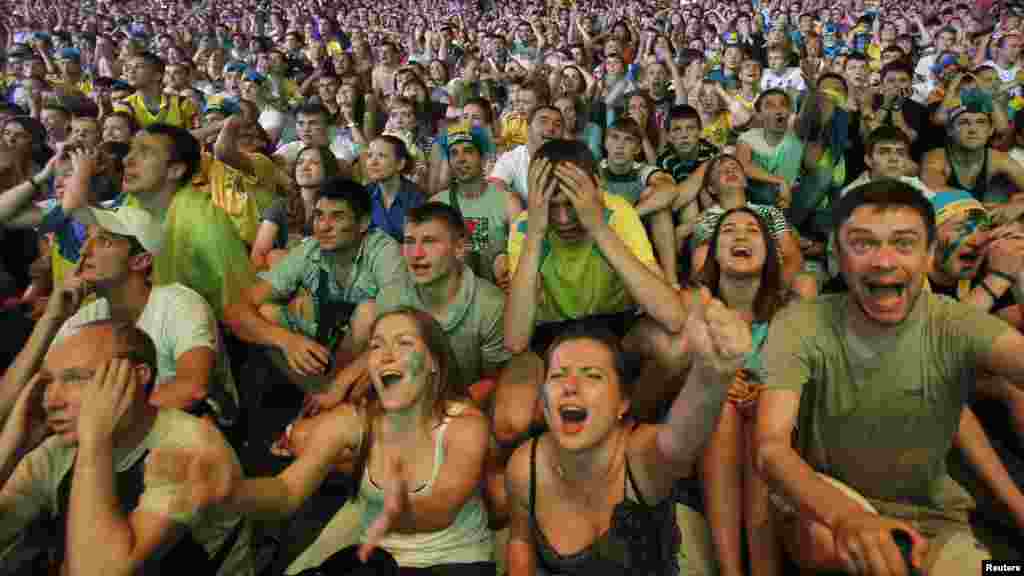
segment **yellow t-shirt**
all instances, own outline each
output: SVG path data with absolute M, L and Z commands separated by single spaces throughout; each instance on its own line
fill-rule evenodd
M 161 94 L 160 110 L 154 115 L 148 110 L 140 93 L 137 92 L 116 104 L 114 108 L 126 108 L 134 117 L 138 126 L 144 128 L 152 124 L 159 123 L 167 124 L 186 129 L 192 129 L 196 111 L 192 100 L 175 95 Z
M 246 174 L 217 160 L 211 155 L 203 153 L 199 172 L 193 180 L 193 186 L 202 186 L 209 191 L 213 204 L 222 209 L 233 223 L 241 239 L 249 246 L 254 242 L 261 220 L 262 213 L 273 201 L 277 193 L 274 174 L 277 168 L 272 159 L 260 154 L 247 154 L 257 174 L 252 175 Z
M 540 293 L 537 322 L 554 322 L 594 315 L 620 313 L 631 307 L 633 302 L 623 281 L 600 252 L 592 239 L 571 243 L 563 241 L 551 230 L 543 241 L 540 271 Z M 633 206 L 624 198 L 604 192 L 605 218 L 613 230 L 634 256 L 660 276 L 661 270 L 655 258 L 654 251 L 641 220 Z M 528 219 L 525 210 L 512 224 L 508 242 L 508 254 L 511 273 L 515 274 L 526 238 Z

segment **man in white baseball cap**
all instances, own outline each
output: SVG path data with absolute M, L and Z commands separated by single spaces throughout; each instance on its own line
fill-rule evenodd
M 225 357 L 214 314 L 205 299 L 195 291 L 179 283 L 154 286 L 150 279 L 154 257 L 159 253 L 164 237 L 162 226 L 145 210 L 128 206 L 111 210 L 88 206 L 75 210 L 72 215 L 87 226 L 88 233 L 78 266 L 53 297 L 48 310 L 63 322 L 54 340 L 58 341 L 83 324 L 106 319 L 134 323 L 155 341 L 158 358 L 158 371 L 150 401 L 156 406 L 181 409 L 196 415 L 207 416 L 224 428 L 231 427 L 237 415 L 238 394 Z M 95 292 L 95 301 L 82 305 L 87 296 Z

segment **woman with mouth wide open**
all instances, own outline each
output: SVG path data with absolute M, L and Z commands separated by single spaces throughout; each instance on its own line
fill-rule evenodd
M 763 219 L 752 208 L 741 206 L 727 211 L 721 216 L 708 244 L 709 250 L 697 289 L 706 297 L 717 298 L 751 325 L 753 349 L 730 387 L 728 401 L 724 407 L 700 464 L 705 507 L 721 575 L 726 576 L 744 574 L 741 528 L 745 529 L 750 553 L 750 573 L 756 576 L 780 574 L 780 554 L 768 511 L 768 488 L 755 472 L 752 446 L 760 365 L 758 351 L 765 338 L 770 320 L 793 294 L 785 288 L 775 241 Z
M 293 514 L 321 485 L 329 472 L 346 453 L 355 454 L 353 475 L 358 481 L 357 502 L 362 504 L 357 543 L 332 554 L 319 568 L 327 574 L 366 575 L 411 574 L 435 574 L 458 576 L 494 575 L 494 540 L 481 491 L 491 432 L 484 416 L 464 399 L 464 389 L 442 328 L 427 312 L 401 309 L 380 316 L 372 327 L 368 363 L 374 393 L 366 407 L 343 403 L 329 412 L 311 432 L 310 445 L 318 449 L 303 451 L 291 465 L 274 478 L 226 479 L 221 471 L 203 470 L 204 455 L 181 452 L 155 453 L 150 466 L 170 482 L 186 482 L 194 486 L 182 506 L 204 507 L 216 502 L 243 513 L 284 517 Z
M 750 346 L 750 331 L 741 318 L 716 300 L 705 304 L 694 302 L 686 327 L 686 347 L 695 362 L 683 390 L 674 401 L 667 419 L 657 425 L 637 424 L 627 417 L 635 380 L 617 339 L 609 333 L 570 328 L 549 347 L 546 359 L 546 379 L 541 393 L 548 432 L 519 446 L 506 468 L 507 503 L 511 513 L 507 563 L 508 576 L 625 574 L 647 576 L 677 574 L 680 539 L 672 490 L 676 479 L 690 475 L 720 410 L 730 383 Z M 696 542 L 687 541 L 682 547 L 691 548 Z

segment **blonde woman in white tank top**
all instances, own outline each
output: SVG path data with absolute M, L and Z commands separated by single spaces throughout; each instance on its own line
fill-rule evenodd
M 400 566 L 404 576 L 422 573 L 458 576 L 495 575 L 493 538 L 481 492 L 490 436 L 489 423 L 477 409 L 460 400 L 465 394 L 443 330 L 428 313 L 402 308 L 378 318 L 373 327 L 367 362 L 376 397 L 365 407 L 342 403 L 311 432 L 310 445 L 321 449 L 304 451 L 288 468 L 273 478 L 230 479 L 228 471 L 210 470 L 201 453 L 166 452 L 153 455 L 149 463 L 171 482 L 188 483 L 190 489 L 181 491 L 181 506 L 194 508 L 218 503 L 244 513 L 285 516 L 292 513 L 317 489 L 344 452 L 355 453 L 355 473 L 360 480 L 358 498 L 364 505 L 358 545 L 336 552 L 318 569 L 327 574 L 396 574 Z

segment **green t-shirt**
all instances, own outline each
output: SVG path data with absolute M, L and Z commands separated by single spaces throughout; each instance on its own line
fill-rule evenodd
M 506 210 L 507 198 L 491 182 L 480 197 L 470 198 L 460 195 L 454 198 L 451 190 L 442 191 L 436 198 L 441 202 L 456 207 L 460 212 L 465 223 L 469 246 L 466 261 L 477 275 L 494 282 L 493 264 L 498 255 L 505 252 L 509 230 Z
M 774 318 L 762 354 L 765 388 L 800 391 L 797 451 L 817 471 L 840 480 L 870 499 L 947 510 L 970 498 L 964 490 L 947 478 L 945 460 L 974 380 L 976 358 L 989 350 L 995 339 L 1011 327 L 998 318 L 942 296 L 923 292 L 906 320 L 887 336 L 864 341 L 847 331 L 848 294 L 827 295 L 790 306 Z

